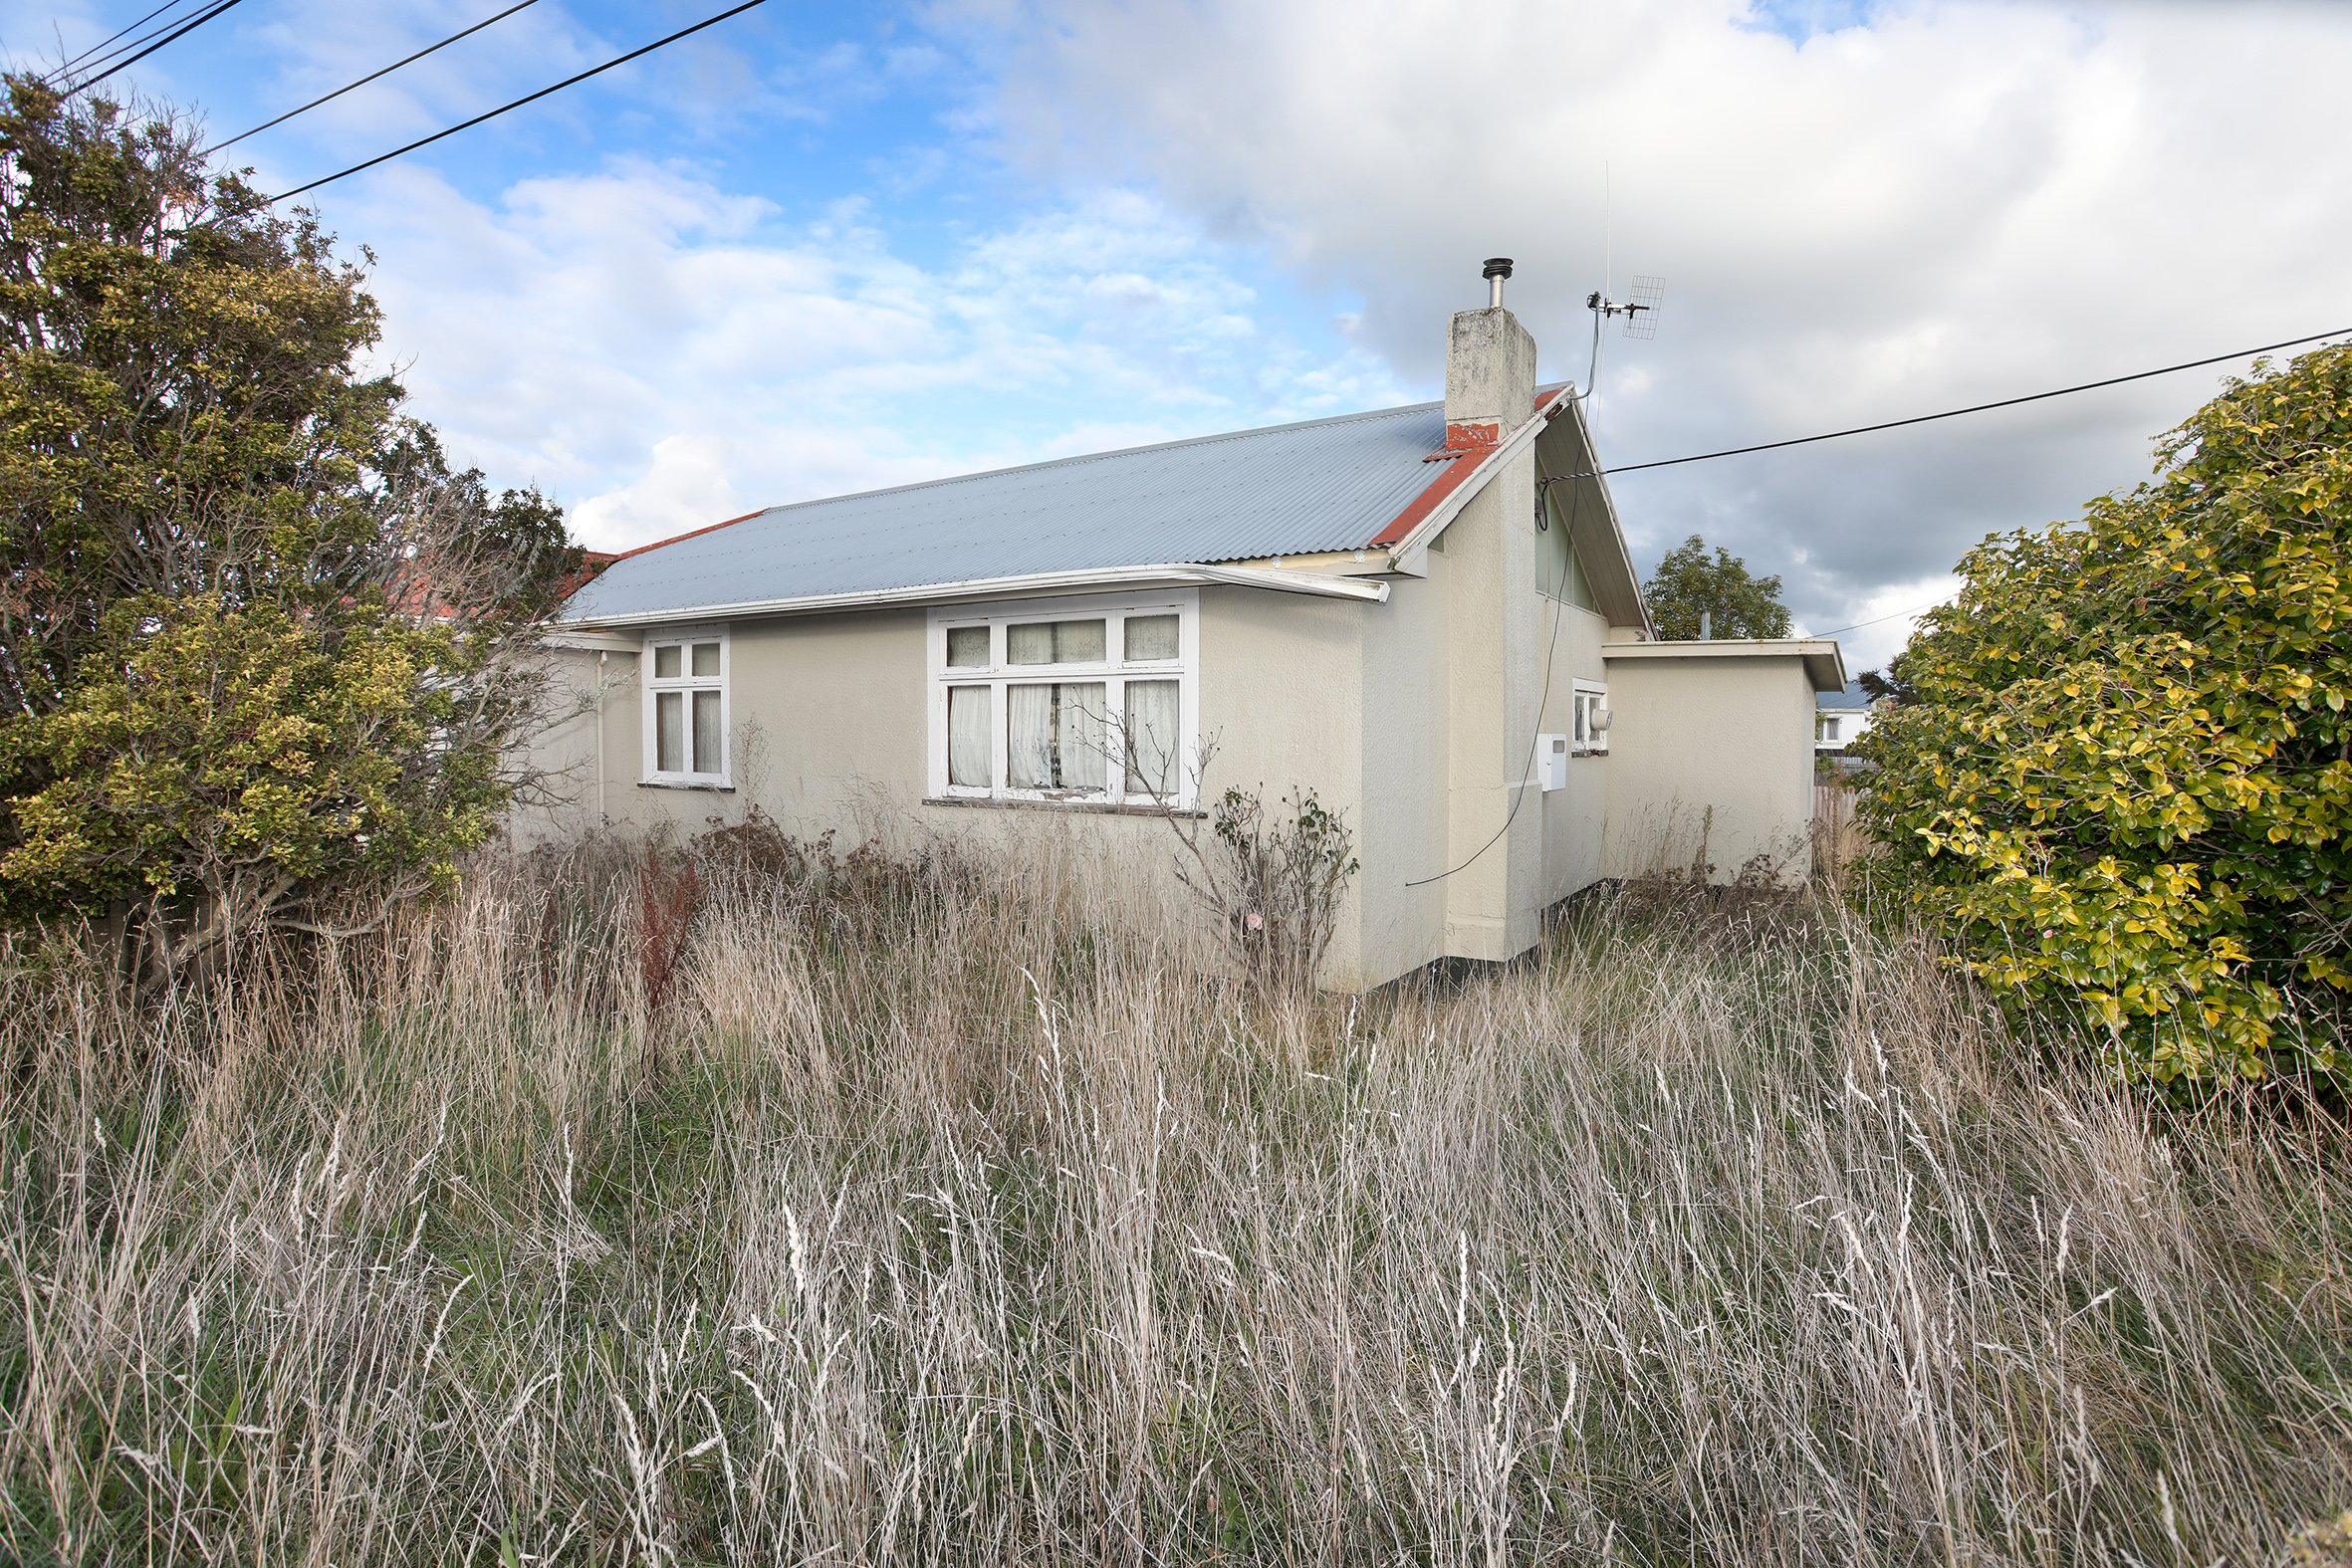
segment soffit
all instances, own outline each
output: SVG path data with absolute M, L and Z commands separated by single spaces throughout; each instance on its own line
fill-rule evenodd
M 1559 516 L 1567 521 L 1568 536 L 1599 607 L 1611 625 L 1651 628 L 1638 579 L 1606 482 L 1593 458 L 1594 449 L 1581 400 L 1568 402 L 1536 437 L 1535 448 L 1539 477 L 1576 476 L 1552 487 Z

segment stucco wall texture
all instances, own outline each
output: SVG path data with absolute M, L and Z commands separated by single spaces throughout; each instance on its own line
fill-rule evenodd
M 1811 746 L 1790 744 L 1808 733 L 1815 693 L 1801 657 L 1762 644 L 1735 652 L 1732 644 L 1633 644 L 1606 648 L 1613 716 L 1603 865 L 1609 877 L 1688 872 L 1715 884 L 1746 880 L 1800 887 L 1811 873 Z M 1676 647 L 1710 650 L 1674 656 Z
M 1273 799 L 1304 785 L 1355 828 L 1361 865 L 1327 962 L 1326 985 L 1368 989 L 1440 957 L 1509 959 L 1535 943 L 1543 910 L 1602 877 L 1691 869 L 1719 883 L 1758 874 L 1793 886 L 1808 876 L 1812 687 L 1797 656 L 1626 657 L 1601 616 L 1524 585 L 1509 602 L 1461 587 L 1464 575 L 1493 582 L 1501 537 L 1479 546 L 1478 520 L 1430 559 L 1430 577 L 1397 580 L 1385 605 L 1233 587 L 1201 592 L 1201 735 L 1215 746 L 1203 795 L 1237 784 Z M 638 655 L 560 650 L 556 667 L 581 712 L 543 737 L 535 761 L 556 773 L 549 803 L 517 813 L 522 837 L 571 836 L 598 824 L 631 836 L 662 830 L 680 839 L 757 805 L 792 833 L 999 843 L 1039 831 L 1040 815 L 1174 870 L 1174 842 L 1156 818 L 927 804 L 925 622 L 920 609 L 733 623 L 730 629 L 733 793 L 645 786 Z M 1605 682 L 1613 718 L 1607 753 L 1569 758 L 1565 787 L 1542 792 L 1533 737 L 1570 731 L 1576 681 Z M 1514 679 L 1502 644 L 1528 641 Z

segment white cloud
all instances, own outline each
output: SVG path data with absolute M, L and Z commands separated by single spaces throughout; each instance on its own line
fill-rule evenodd
M 1836 635 L 1840 641 L 1849 677 L 1867 669 L 1882 669 L 1907 642 L 1922 613 L 1959 592 L 1961 581 L 1950 573 L 1936 573 L 1919 579 L 1882 585 L 1852 602 L 1853 622 L 1808 625 L 1800 620 L 1793 629 L 1797 636 Z
M 578 536 L 589 542 L 638 542 L 680 535 L 740 515 L 737 496 L 728 476 L 734 467 L 726 440 L 713 433 L 671 435 L 652 444 L 649 468 L 630 485 L 587 500 L 574 513 L 571 521 Z
M 1512 303 L 1546 346 L 1545 373 L 1584 377 L 1589 327 L 1581 299 L 1602 281 L 1606 241 L 1620 298 L 1632 271 L 1666 274 L 1670 287 L 1655 343 L 1612 342 L 1599 423 L 1610 461 L 1637 462 L 1959 406 L 2343 325 L 2342 256 L 2352 249 L 2352 208 L 2326 197 L 2352 14 L 2333 7 L 1929 4 L 1880 7 L 1872 22 L 1792 43 L 1727 0 L 1493 0 L 1473 8 L 1397 0 L 1230 0 L 1110 7 L 1049 1 L 1026 18 L 999 113 L 1008 147 L 1040 175 L 1134 181 L 1213 232 L 1273 246 L 1299 277 L 1363 294 L 1359 341 L 1425 387 L 1435 384 L 1446 313 L 1481 302 L 1480 258 L 1515 255 Z M 1859 619 L 1884 584 L 1922 581 L 1989 530 L 2045 522 L 2144 472 L 2147 438 L 2211 394 L 2218 370 L 1905 432 L 1621 478 L 1616 492 L 1643 559 L 1695 528 L 1789 577 L 1793 608 L 1824 625 Z
M 555 489 L 601 545 L 623 545 L 776 501 L 1434 395 L 1446 313 L 1481 301 L 1480 258 L 1518 256 L 1511 302 L 1546 345 L 1545 374 L 1584 376 L 1587 288 L 1652 271 L 1670 282 L 1657 341 L 1613 344 L 1597 417 L 1610 461 L 1638 462 L 1975 402 L 2337 325 L 2352 209 L 2332 196 L 2335 67 L 2352 41 L 2352 11 L 2307 5 L 1890 3 L 1849 0 L 1488 0 L 1472 8 L 1403 0 L 937 0 L 920 22 L 832 36 L 751 14 L 692 49 L 330 189 L 334 227 L 378 252 L 391 358 L 464 460 Z M 2144 471 L 2148 437 L 2211 393 L 2213 371 L 1911 430 L 1617 478 L 1615 490 L 1642 560 L 1695 529 L 1786 577 L 1798 617 L 1823 626 L 1866 619 L 1991 530 L 2043 522 Z M 641 14 L 539 6 L 257 143 L 304 179 L 640 41 Z M 479 17 L 451 0 L 402 11 L 240 12 L 252 68 L 222 90 L 282 108 Z M 482 201 L 431 174 L 598 155 L 598 172 L 523 180 Z M 70 40 L 101 36 L 85 5 L 0 0 L 0 29 L 20 48 L 61 9 Z M 780 166 L 826 159 L 824 189 L 937 199 L 880 212 L 849 199 L 821 212 Z M 688 146 L 710 164 L 610 156 L 628 145 Z M 807 127 L 855 125 L 840 141 L 799 146 Z M 970 95 L 1001 72 L 993 108 Z
M 624 548 L 772 503 L 1380 403 L 1400 395 L 1375 355 L 1343 346 L 1323 353 L 1290 340 L 1211 245 L 1140 195 L 1109 191 L 979 233 L 930 270 L 899 258 L 861 204 L 845 201 L 815 223 L 785 224 L 770 203 L 725 192 L 688 170 L 620 160 L 595 176 L 524 181 L 487 209 L 418 168 L 387 170 L 353 216 L 384 263 L 375 283 L 390 324 L 384 358 L 401 368 L 419 413 L 442 427 L 460 459 L 482 465 L 498 484 L 534 480 L 571 504 L 583 539 L 596 548 Z

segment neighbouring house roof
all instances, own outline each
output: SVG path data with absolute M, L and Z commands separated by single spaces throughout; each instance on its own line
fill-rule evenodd
M 607 625 L 730 611 L 741 613 L 916 597 L 929 588 L 1055 588 L 1125 576 L 1305 586 L 1306 575 L 1226 564 L 1374 549 L 1414 512 L 1416 519 L 1480 468 L 1486 451 L 1450 452 L 1443 403 L 1434 402 L 1083 456 L 777 507 L 624 554 L 573 594 L 563 619 Z M 1315 590 L 1384 599 L 1386 587 L 1369 580 L 1313 576 Z M 1561 387 L 1541 388 L 1531 417 L 1554 402 Z
M 556 583 L 555 592 L 559 598 L 568 597 L 592 580 L 604 569 L 621 558 L 620 554 L 583 550 L 577 566 Z
M 1847 683 L 1842 689 L 1817 692 L 1815 705 L 1822 710 L 1869 710 L 1874 701 L 1857 681 Z

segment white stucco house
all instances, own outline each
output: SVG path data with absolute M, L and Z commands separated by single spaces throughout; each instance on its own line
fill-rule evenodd
M 1503 303 L 1499 277 L 1487 306 L 1451 318 L 1445 399 L 777 507 L 622 556 L 570 598 L 551 640 L 583 710 L 540 744 L 567 792 L 526 829 L 700 827 L 722 791 L 805 833 L 884 812 L 919 833 L 979 834 L 1021 812 L 1060 812 L 1073 831 L 1165 839 L 1157 801 L 1188 811 L 1229 784 L 1310 787 L 1354 827 L 1361 864 L 1322 981 L 1367 989 L 1442 958 L 1509 960 L 1537 942 L 1544 910 L 1599 879 L 1662 867 L 1798 881 L 1808 875 L 1814 696 L 1846 684 L 1837 644 L 1827 640 L 1657 642 L 1576 390 L 1536 384 L 1536 344 Z M 1212 737 L 1216 753 L 1205 782 L 1192 765 Z
M 1834 691 L 1824 691 L 1816 695 L 1814 721 L 1814 750 L 1819 756 L 1839 758 L 1842 764 L 1844 751 L 1869 729 L 1880 711 L 1880 705 L 1856 681 Z M 1857 760 L 1851 766 L 1862 766 Z

